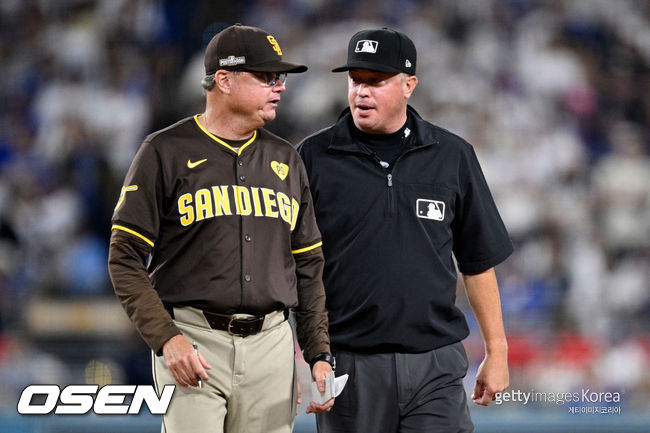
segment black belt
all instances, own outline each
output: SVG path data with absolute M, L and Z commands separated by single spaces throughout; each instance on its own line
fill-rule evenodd
M 213 329 L 226 331 L 232 335 L 244 337 L 257 334 L 262 330 L 265 316 L 259 316 L 240 318 L 233 317 L 232 315 L 223 315 L 206 311 L 202 311 L 203 314 L 211 328 Z

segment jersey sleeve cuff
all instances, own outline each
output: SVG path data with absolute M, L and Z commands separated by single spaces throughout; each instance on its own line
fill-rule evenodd
M 182 333 L 176 325 L 172 323 L 164 332 L 154 338 L 150 345 L 156 356 L 163 356 L 163 347 L 166 342 L 177 335 L 182 335 Z

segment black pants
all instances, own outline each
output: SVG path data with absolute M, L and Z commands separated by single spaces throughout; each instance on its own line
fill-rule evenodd
M 459 342 L 429 352 L 414 354 L 391 353 L 383 354 L 359 354 L 339 350 L 335 351 L 337 364 L 336 375 L 350 374 L 346 387 L 336 400 L 331 412 L 317 415 L 318 433 L 461 433 L 472 432 L 474 427 L 470 417 L 466 394 L 462 382 L 469 366 L 463 345 Z

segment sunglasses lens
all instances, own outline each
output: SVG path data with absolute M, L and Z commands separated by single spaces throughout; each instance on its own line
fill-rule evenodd
M 286 82 L 287 77 L 287 73 L 286 73 L 267 72 L 269 73 L 266 73 L 266 80 L 268 85 L 270 86 L 274 86 L 278 84 L 278 82 L 285 84 Z
M 285 84 L 287 80 L 287 72 L 280 73 L 274 72 L 264 72 L 246 71 L 255 76 L 259 80 L 267 86 L 273 87 L 279 84 L 277 83 Z

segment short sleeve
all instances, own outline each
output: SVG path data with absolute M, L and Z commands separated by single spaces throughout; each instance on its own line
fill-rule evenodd
M 157 153 L 154 147 L 149 141 L 145 141 L 139 149 L 127 173 L 112 219 L 112 228 L 124 231 L 142 239 L 153 247 L 156 240 L 160 225 L 161 205 L 163 196 L 160 161 Z
M 459 174 L 460 190 L 456 203 L 456 217 L 452 225 L 454 240 L 454 254 L 461 272 L 470 274 L 482 272 L 502 262 L 513 252 L 514 248 L 495 204 L 473 148 L 469 144 L 463 143 L 467 146 L 463 149 L 459 163 Z

